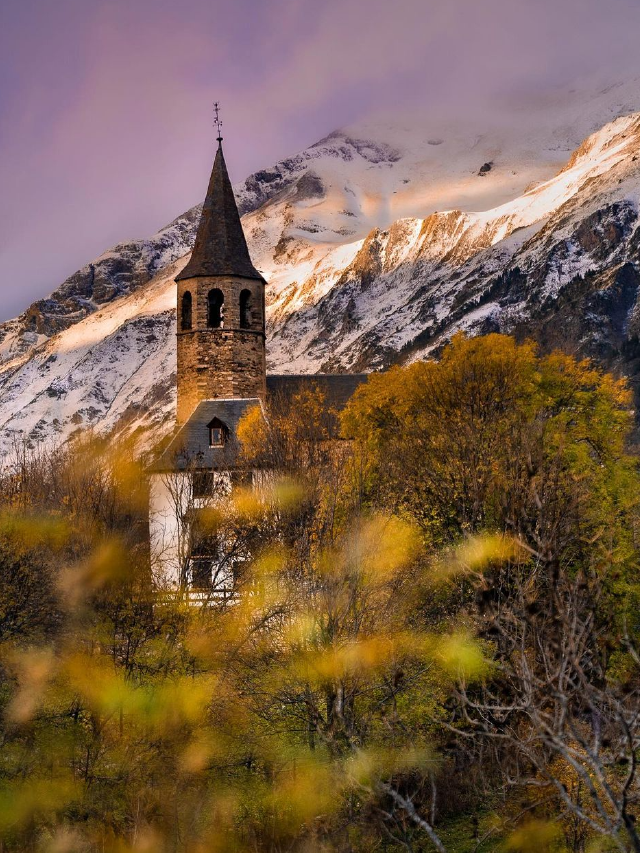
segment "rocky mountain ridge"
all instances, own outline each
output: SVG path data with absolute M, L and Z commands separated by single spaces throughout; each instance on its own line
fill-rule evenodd
M 495 330 L 536 337 L 545 347 L 560 345 L 637 376 L 639 304 L 640 113 L 614 117 L 621 108 L 617 97 L 612 119 L 570 150 L 571 134 L 553 128 L 535 136 L 476 135 L 450 128 L 449 135 L 403 127 L 337 132 L 299 155 L 251 177 L 236 190 L 253 259 L 268 279 L 268 355 L 270 369 L 285 372 L 370 370 L 429 355 L 458 328 L 476 334 Z M 172 429 L 175 400 L 174 277 L 185 261 L 200 210 L 196 207 L 150 239 L 117 247 L 86 267 L 19 318 L 2 325 L 0 347 L 0 453 L 7 453 L 16 442 L 62 441 L 79 428 L 145 432 L 147 445 Z
M 202 205 L 196 205 L 149 238 L 118 244 L 73 274 L 48 297 L 34 302 L 19 318 L 0 324 L 0 363 L 23 353 L 55 334 L 73 325 L 114 300 L 132 293 L 149 282 L 156 274 L 187 253 L 192 247 Z M 391 163 L 400 159 L 400 154 L 387 144 L 353 138 L 343 132 L 336 132 L 297 155 L 252 175 L 236 189 L 239 211 L 244 215 L 265 205 L 275 198 L 293 195 L 298 203 L 323 190 L 322 180 L 308 166 L 318 159 L 334 158 L 349 163 L 357 157 L 373 164 Z M 339 232 L 342 236 L 353 233 L 348 229 Z

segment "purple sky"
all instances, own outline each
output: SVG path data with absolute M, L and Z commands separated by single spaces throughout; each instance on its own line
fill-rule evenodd
M 65 277 L 117 241 L 147 236 L 202 198 L 213 152 L 211 101 L 222 101 L 227 162 L 234 182 L 310 144 L 336 128 L 387 105 L 459 112 L 481 100 L 509 92 L 542 90 L 606 69 L 622 67 L 621 58 L 635 57 L 640 29 L 639 0 L 299 0 L 8 0 L 2 0 L 0 24 L 0 320 L 14 315 L 61 283 Z

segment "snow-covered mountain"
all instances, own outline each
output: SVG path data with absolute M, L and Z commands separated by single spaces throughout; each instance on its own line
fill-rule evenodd
M 475 333 L 499 330 L 535 336 L 546 346 L 561 345 L 635 372 L 638 327 L 640 158 L 640 86 L 635 81 L 589 94 L 565 92 L 486 115 L 422 122 L 410 116 L 379 119 L 331 134 L 307 150 L 247 179 L 236 191 L 253 260 L 268 280 L 268 354 L 270 370 L 304 372 L 376 369 L 398 361 L 424 357 L 460 327 Z M 49 297 L 0 327 L 0 453 L 17 440 L 63 440 L 78 428 L 130 430 L 151 428 L 154 439 L 172 428 L 175 391 L 174 276 L 185 262 L 200 214 L 197 206 L 148 240 L 119 245 L 73 275 Z

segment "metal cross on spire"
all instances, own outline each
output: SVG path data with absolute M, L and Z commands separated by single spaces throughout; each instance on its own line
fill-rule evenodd
M 222 139 L 221 130 L 222 126 L 222 122 L 220 118 L 220 106 L 219 102 L 214 102 L 214 123 L 217 129 L 218 133 L 217 142 L 221 143 Z

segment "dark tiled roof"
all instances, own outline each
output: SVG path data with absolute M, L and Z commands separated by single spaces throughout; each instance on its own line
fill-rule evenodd
M 233 191 L 226 167 L 221 145 L 219 145 L 216 155 L 190 261 L 178 275 L 176 281 L 194 277 L 228 275 L 257 279 L 264 279 L 252 264 L 242 227 Z
M 210 400 L 201 402 L 150 470 L 157 472 L 179 471 L 189 469 L 226 470 L 235 468 L 238 461 L 239 445 L 236 438 L 238 425 L 243 415 L 251 408 L 261 403 L 257 398 L 244 399 Z M 343 409 L 359 385 L 366 381 L 368 374 L 311 374 L 307 375 L 267 375 L 267 392 L 274 397 L 286 400 L 306 389 L 319 389 L 324 395 L 327 408 L 339 411 Z M 209 426 L 216 417 L 229 429 L 229 438 L 223 447 L 209 447 Z M 337 433 L 337 421 L 330 430 Z
M 300 392 L 306 388 L 318 388 L 324 396 L 327 407 L 341 411 L 345 406 L 359 385 L 367 380 L 368 374 L 300 374 L 296 375 L 267 375 L 267 391 L 269 395 L 290 397 Z
M 244 414 L 251 408 L 261 403 L 257 398 L 244 399 L 214 400 L 201 402 L 157 461 L 151 466 L 151 470 L 156 472 L 192 469 L 225 470 L 234 468 L 237 463 L 239 444 L 236 438 L 238 424 Z M 209 447 L 209 426 L 216 417 L 229 429 L 229 437 L 223 447 Z

